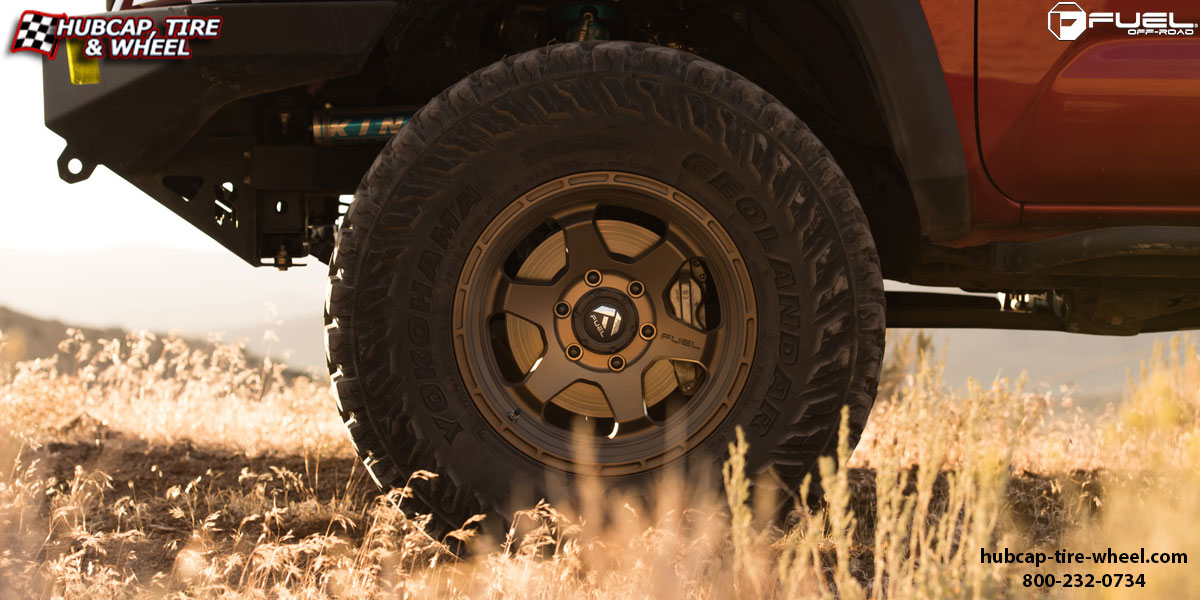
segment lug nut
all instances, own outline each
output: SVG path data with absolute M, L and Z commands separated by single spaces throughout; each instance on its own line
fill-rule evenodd
M 560 302 L 555 305 L 554 311 L 557 316 L 561 318 L 564 318 L 570 315 L 571 312 L 571 308 L 569 304 L 565 302 Z
M 621 371 L 625 366 L 625 360 L 619 355 L 615 355 L 609 358 L 609 364 L 611 371 Z
M 598 271 L 593 269 L 588 271 L 585 275 L 585 281 L 589 286 L 593 287 L 597 286 L 601 283 L 602 279 L 602 274 Z
M 642 325 L 639 332 L 641 337 L 646 340 L 652 339 L 656 334 L 656 330 L 653 324 L 647 323 Z
M 627 290 L 630 296 L 636 298 L 641 296 L 644 292 L 644 288 L 643 284 L 639 281 L 633 281 L 629 283 Z
M 574 361 L 578 360 L 582 357 L 583 353 L 582 349 L 579 345 L 575 344 L 570 344 L 566 349 L 566 355 L 569 359 Z

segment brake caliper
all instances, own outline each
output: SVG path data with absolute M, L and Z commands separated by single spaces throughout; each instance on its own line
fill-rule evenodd
M 680 270 L 679 275 L 669 291 L 669 299 L 679 320 L 695 328 L 703 330 L 707 328 L 705 300 L 708 292 L 708 275 L 703 261 L 697 259 L 692 261 Z M 683 361 L 671 361 L 681 393 L 690 396 L 696 392 L 703 380 L 704 372 L 697 364 Z

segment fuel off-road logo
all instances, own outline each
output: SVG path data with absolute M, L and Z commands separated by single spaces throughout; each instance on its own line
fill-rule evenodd
M 616 307 L 601 304 L 592 310 L 590 316 L 593 327 L 597 330 L 600 340 L 612 340 L 619 332 L 621 327 L 622 317 L 619 311 Z
M 1111 26 L 1125 30 L 1127 35 L 1180 36 L 1193 36 L 1198 26 L 1196 22 L 1180 22 L 1173 12 L 1136 12 L 1132 13 L 1112 12 L 1087 12 L 1076 2 L 1058 2 L 1048 13 L 1048 30 L 1060 41 L 1072 41 L 1078 39 L 1085 31 L 1101 26 Z
M 163 17 L 161 25 L 147 17 L 99 16 L 70 17 L 64 14 L 51 14 L 34 11 L 24 11 L 21 16 L 11 47 L 11 52 L 28 51 L 42 54 L 52 60 L 56 57 L 60 41 L 72 40 L 72 56 L 80 54 L 87 59 L 111 58 L 122 59 L 184 59 L 192 57 L 189 39 L 214 39 L 220 37 L 222 21 L 221 17 Z

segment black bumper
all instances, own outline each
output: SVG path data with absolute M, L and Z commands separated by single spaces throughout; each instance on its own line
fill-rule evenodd
M 160 24 L 165 16 L 223 16 L 221 38 L 214 40 L 191 40 L 192 58 L 184 60 L 104 60 L 100 66 L 101 83 L 90 85 L 71 85 L 66 57 L 43 62 L 45 125 L 67 140 L 72 155 L 86 162 L 100 163 L 118 171 L 141 170 L 161 165 L 183 147 L 220 107 L 240 98 L 354 74 L 362 68 L 397 4 L 392 1 L 210 4 L 123 11 L 122 16 L 151 16 Z
M 72 182 L 86 178 L 97 164 L 105 165 L 253 264 L 261 264 L 260 229 L 255 210 L 244 210 L 232 224 L 215 222 L 210 189 L 227 181 L 246 187 L 242 200 L 253 201 L 251 152 L 256 140 L 244 131 L 230 133 L 211 121 L 218 111 L 240 99 L 352 75 L 361 72 L 398 5 L 392 0 L 237 4 L 221 3 L 121 11 L 121 16 L 150 16 L 160 24 L 168 16 L 222 16 L 221 36 L 214 40 L 189 40 L 192 57 L 184 60 L 101 60 L 99 84 L 72 85 L 65 50 L 54 61 L 44 61 L 43 75 L 45 124 L 67 141 L 67 148 L 59 159 L 60 176 Z M 163 183 L 182 176 L 204 179 L 199 193 L 208 198 L 183 198 Z M 75 175 L 65 168 L 70 159 L 79 159 L 85 168 Z

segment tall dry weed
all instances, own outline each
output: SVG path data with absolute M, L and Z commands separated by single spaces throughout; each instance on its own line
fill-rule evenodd
M 58 358 L 17 364 L 0 376 L 0 412 L 9 417 L 0 433 L 0 598 L 429 598 L 967 598 L 1024 597 L 1042 592 L 1024 584 L 1026 574 L 1100 573 L 1103 569 L 985 564 L 980 551 L 1101 550 L 1198 553 L 1195 518 L 1200 512 L 1200 366 L 1195 347 L 1181 339 L 1148 359 L 1124 402 L 1099 415 L 1084 412 L 1065 395 L 1027 392 L 1022 379 L 947 385 L 928 337 L 908 336 L 885 371 L 885 389 L 857 451 L 841 442 L 802 489 L 783 496 L 808 500 L 810 488 L 824 493 L 812 506 L 796 505 L 785 520 L 776 519 L 764 474 L 746 472 L 744 435 L 731 444 L 723 472 L 724 498 L 688 495 L 674 478 L 649 499 L 608 493 L 600 481 L 588 482 L 588 504 L 581 513 L 542 503 L 516 514 L 502 539 L 481 537 L 469 523 L 445 536 L 431 536 L 430 517 L 409 510 L 410 487 L 378 495 L 357 465 L 322 381 L 287 376 L 278 363 L 248 363 L 240 347 L 191 348 L 177 339 L 139 335 L 95 344 L 73 335 Z M 1097 590 L 1113 596 L 1184 597 L 1200 583 L 1194 567 L 1142 564 L 1146 587 Z M 437 475 L 418 472 L 411 484 Z

